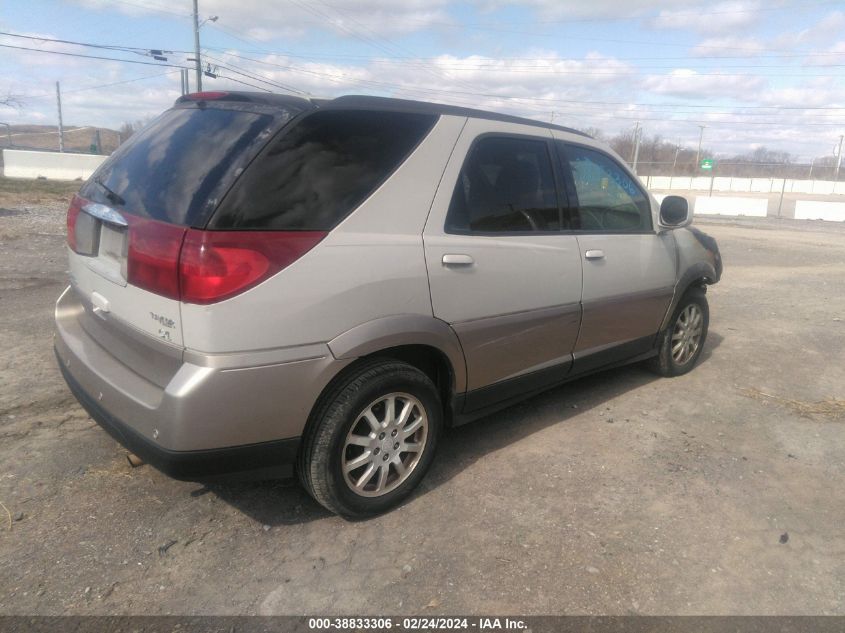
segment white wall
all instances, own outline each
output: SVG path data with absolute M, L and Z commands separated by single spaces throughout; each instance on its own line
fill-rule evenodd
M 816 201 L 796 200 L 795 215 L 795 219 L 810 219 L 834 221 L 845 221 L 845 203 Z
M 713 197 L 697 196 L 695 201 L 694 214 L 767 217 L 768 198 L 732 197 L 721 196 Z
M 108 156 L 97 155 L 15 150 L 3 149 L 3 175 L 12 178 L 25 178 L 34 179 L 40 177 L 61 180 L 74 180 L 78 178 L 87 179 Z
M 720 176 L 714 176 L 712 180 L 712 191 L 717 192 L 769 193 L 780 193 L 782 189 L 787 193 L 801 193 L 817 195 L 845 195 L 845 181 L 838 182 L 815 180 L 786 180 L 775 178 L 744 178 Z M 645 178 L 646 186 L 651 189 L 671 191 L 709 191 L 711 187 L 711 176 L 698 176 L 694 177 L 684 176 L 650 176 Z

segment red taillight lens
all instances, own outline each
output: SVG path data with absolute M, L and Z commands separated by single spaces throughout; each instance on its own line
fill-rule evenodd
M 326 236 L 327 232 L 204 231 L 189 229 L 185 238 L 180 259 L 181 299 L 186 303 L 208 304 L 226 299 L 254 286 L 290 265 L 312 248 Z
M 83 206 L 89 202 L 78 195 L 74 195 L 67 212 L 67 241 L 68 245 L 72 250 L 76 251 L 77 247 L 76 232 L 76 222 Z
M 166 297 L 179 300 L 180 296 L 179 277 L 179 257 L 186 228 L 162 222 L 126 215 L 129 225 L 129 237 L 127 271 L 127 279 L 128 283 Z

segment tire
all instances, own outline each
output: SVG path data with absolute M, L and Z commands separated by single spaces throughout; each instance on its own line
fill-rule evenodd
M 364 518 L 382 513 L 396 506 L 409 495 L 422 479 L 432 462 L 443 424 L 442 404 L 437 388 L 423 372 L 405 363 L 390 359 L 373 359 L 342 375 L 317 403 L 310 419 L 300 452 L 298 472 L 302 484 L 315 500 L 329 510 L 347 518 Z M 392 407 L 393 417 L 387 413 Z
M 702 352 L 705 343 L 709 325 L 709 308 L 704 289 L 696 287 L 688 290 L 680 300 L 673 314 L 668 327 L 661 335 L 658 355 L 649 362 L 651 369 L 663 377 L 680 376 L 690 371 L 696 364 Z M 683 345 L 680 349 L 672 349 L 680 343 Z M 692 325 L 688 327 L 684 324 L 692 320 Z

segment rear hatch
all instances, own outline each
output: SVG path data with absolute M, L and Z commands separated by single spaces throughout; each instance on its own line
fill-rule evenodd
M 90 336 L 137 368 L 139 334 L 155 337 L 156 342 L 177 350 L 184 346 L 180 306 L 181 292 L 179 270 L 181 249 L 193 230 L 204 228 L 225 192 L 270 137 L 295 115 L 311 106 L 306 100 L 277 98 L 275 103 L 263 103 L 243 94 L 201 93 L 184 98 L 121 146 L 84 185 L 71 204 L 67 217 L 71 283 L 85 309 L 79 320 Z M 127 331 L 134 335 L 120 340 L 132 339 L 132 345 L 116 344 L 114 339 Z

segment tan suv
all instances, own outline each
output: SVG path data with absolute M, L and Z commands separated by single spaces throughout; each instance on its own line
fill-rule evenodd
M 663 375 L 678 375 L 694 367 L 709 327 L 705 286 L 719 280 L 722 263 L 714 240 L 691 228 L 686 200 L 669 196 L 659 205 L 609 148 L 577 131 L 533 121 L 443 105 L 369 97 L 313 101 L 278 95 L 215 92 L 187 95 L 113 154 L 82 188 L 67 212 L 71 282 L 56 307 L 56 354 L 69 387 L 94 418 L 127 448 L 173 477 L 201 480 L 226 476 L 275 477 L 297 471 L 305 487 L 323 506 L 349 517 L 383 512 L 407 496 L 426 473 L 444 427 L 461 424 L 553 386 L 602 368 L 648 359 Z

